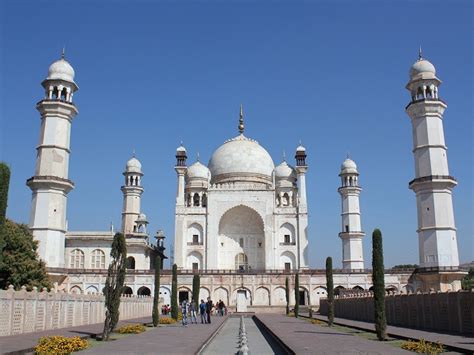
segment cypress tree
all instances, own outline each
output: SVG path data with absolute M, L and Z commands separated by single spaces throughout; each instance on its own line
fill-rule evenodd
M 157 255 L 155 259 L 155 270 L 154 291 L 153 308 L 152 312 L 152 316 L 153 326 L 157 327 L 159 323 L 159 314 L 160 316 L 159 307 L 159 293 L 160 287 L 161 265 L 161 256 Z
M 108 272 L 104 291 L 106 311 L 106 315 L 102 339 L 108 341 L 111 333 L 117 325 L 119 318 L 119 313 L 120 299 L 123 290 L 125 278 L 127 262 L 127 254 L 125 236 L 121 233 L 116 233 L 112 243 L 111 254 L 112 260 L 108 268 Z
M 6 244 L 6 239 L 4 235 L 3 227 L 5 223 L 7 205 L 8 201 L 8 196 L 10 176 L 10 169 L 5 163 L 1 162 L 0 165 L 0 270 L 2 267 L 3 259 L 3 250 Z M 5 278 L 0 276 L 0 280 Z
M 178 320 L 178 309 L 177 288 L 177 266 L 178 265 L 174 264 L 172 270 L 172 280 L 171 301 L 171 317 L 176 320 Z
M 386 327 L 385 304 L 385 295 L 384 270 L 382 236 L 380 229 L 374 229 L 372 236 L 372 278 L 374 290 L 374 307 L 375 329 L 377 334 L 377 338 L 381 341 L 386 340 Z
M 300 274 L 296 273 L 295 278 L 295 301 L 294 314 L 296 318 L 298 317 L 299 313 L 299 275 Z
M 327 297 L 328 307 L 328 325 L 330 328 L 333 324 L 334 320 L 334 291 L 333 274 L 332 259 L 331 257 L 327 257 L 326 262 L 326 282 L 328 298 Z
M 200 277 L 199 274 L 195 274 L 193 277 L 193 284 L 192 293 L 195 305 L 195 309 L 197 310 L 198 309 L 199 301 L 200 281 Z
M 287 275 L 285 282 L 285 287 L 286 305 L 286 313 L 288 316 L 289 312 L 289 282 L 289 278 Z

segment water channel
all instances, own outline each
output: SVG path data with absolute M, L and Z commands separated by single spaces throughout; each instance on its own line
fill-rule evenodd
M 249 354 L 255 355 L 286 354 L 286 353 L 267 331 L 260 325 L 256 322 L 252 316 L 239 316 L 235 315 L 229 317 L 208 345 L 204 348 L 200 354 L 205 355 L 246 354 L 243 350 L 243 343 L 242 335 L 245 334 L 246 340 L 244 343 L 246 347 L 245 351 Z M 242 328 L 245 331 L 242 333 Z

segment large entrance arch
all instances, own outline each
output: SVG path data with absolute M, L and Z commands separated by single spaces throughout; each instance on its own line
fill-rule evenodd
M 228 210 L 221 218 L 219 223 L 218 260 L 218 265 L 219 269 L 236 269 L 241 271 L 250 270 L 261 270 L 265 269 L 265 249 L 264 224 L 260 215 L 253 209 L 247 206 L 240 205 Z

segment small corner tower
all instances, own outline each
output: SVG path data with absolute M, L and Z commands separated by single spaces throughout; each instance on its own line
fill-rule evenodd
M 35 239 L 39 241 L 39 246 L 38 250 L 40 258 L 45 261 L 48 267 L 64 267 L 65 241 L 65 235 L 67 228 L 66 216 L 67 202 L 67 194 L 74 188 L 74 184 L 68 177 L 71 124 L 78 111 L 73 102 L 73 95 L 79 89 L 74 80 L 75 71 L 64 56 L 64 50 L 61 58 L 50 65 L 47 78 L 42 82 L 45 93 L 44 98 L 38 102 L 36 107 L 41 116 L 40 140 L 37 149 L 35 175 L 26 181 L 32 192 L 32 199 L 30 219 L 29 225 Z
M 124 195 L 123 200 L 122 225 L 122 230 L 125 236 L 137 233 L 146 233 L 146 225 L 147 223 L 145 215 L 141 215 L 141 196 L 144 190 L 144 189 L 141 185 L 141 180 L 143 176 L 141 163 L 134 155 L 127 163 L 123 174 L 125 178 L 125 184 L 120 188 Z M 141 230 L 144 226 L 145 231 Z
M 308 167 L 306 160 L 306 148 L 300 143 L 296 150 L 295 156 L 296 164 L 295 169 L 297 174 L 298 192 L 297 210 L 299 221 L 298 251 L 298 265 L 300 269 L 305 269 L 309 268 L 308 251 L 308 238 L 307 234 L 308 222 L 307 204 L 306 185 L 305 177 Z
M 362 189 L 358 186 L 358 178 L 359 174 L 355 162 L 347 157 L 341 166 L 340 176 L 342 184 L 338 191 L 341 196 L 342 204 L 342 232 L 338 234 L 342 240 L 343 246 L 342 251 L 343 269 L 364 269 L 363 248 L 362 239 L 365 235 L 361 228 L 361 223 L 359 201 L 359 196 Z
M 447 148 L 445 144 L 443 124 L 443 113 L 447 107 L 446 103 L 439 98 L 438 89 L 441 83 L 436 74 L 436 70 L 432 63 L 422 57 L 420 48 L 419 58 L 412 66 L 409 73 L 410 79 L 406 87 L 411 93 L 411 101 L 405 109 L 411 120 L 413 136 L 413 151 L 415 163 L 415 177 L 408 185 L 416 194 L 418 221 L 419 255 L 420 271 L 427 270 L 436 271 L 438 277 L 443 270 L 457 270 L 459 262 L 456 232 L 452 199 L 452 190 L 457 184 L 456 179 L 449 174 L 447 155 Z M 456 276 L 450 278 L 447 273 L 439 279 L 422 287 L 426 289 L 432 288 L 436 290 L 457 289 L 460 285 L 459 281 L 451 282 Z

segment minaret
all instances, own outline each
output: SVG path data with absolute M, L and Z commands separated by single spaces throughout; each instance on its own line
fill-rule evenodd
M 78 111 L 73 101 L 73 94 L 79 89 L 74 80 L 75 71 L 65 59 L 63 50 L 61 58 L 53 63 L 49 68 L 47 78 L 41 83 L 45 90 L 45 97 L 35 106 L 41 115 L 40 139 L 37 148 L 35 175 L 26 181 L 32 192 L 32 199 L 30 219 L 29 225 L 35 239 L 39 241 L 38 251 L 41 259 L 45 261 L 48 267 L 64 267 L 65 246 L 67 195 L 75 186 L 68 178 L 70 147 L 70 138 L 71 124 Z
M 172 248 L 173 260 L 171 264 L 176 263 L 180 269 L 184 266 L 183 251 L 185 247 L 184 232 L 185 229 L 184 224 L 184 217 L 186 208 L 185 193 L 185 176 L 187 169 L 186 163 L 187 157 L 186 150 L 181 141 L 180 145 L 176 150 L 176 164 L 175 168 L 178 178 L 178 182 L 176 198 L 175 217 L 175 232 L 174 247 Z
M 176 158 L 177 162 L 176 163 L 175 170 L 178 176 L 178 183 L 176 203 L 177 206 L 185 206 L 185 196 L 184 192 L 185 186 L 185 175 L 187 168 L 186 164 L 187 156 L 185 147 L 181 144 L 176 150 Z
M 295 169 L 297 173 L 298 193 L 298 201 L 297 205 L 298 217 L 298 268 L 301 269 L 309 268 L 308 251 L 308 239 L 307 232 L 308 224 L 307 203 L 306 188 L 305 175 L 308 169 L 306 161 L 306 148 L 300 144 L 296 149 L 295 159 L 296 163 Z
M 140 232 L 138 229 L 137 221 L 140 217 L 141 205 L 141 196 L 144 190 L 144 189 L 141 185 L 141 180 L 143 175 L 140 161 L 134 156 L 126 163 L 126 168 L 123 174 L 125 178 L 125 184 L 121 188 L 123 195 L 122 228 L 122 230 L 125 236 Z
M 410 79 L 406 87 L 411 92 L 411 101 L 405 109 L 411 120 L 413 136 L 413 149 L 415 164 L 415 177 L 408 185 L 416 194 L 418 221 L 419 255 L 420 270 L 431 270 L 442 271 L 448 269 L 458 269 L 459 263 L 457 241 L 452 199 L 452 190 L 457 184 L 456 179 L 449 174 L 447 155 L 447 148 L 445 144 L 443 124 L 443 113 L 447 106 L 445 102 L 439 98 L 438 88 L 442 82 L 437 78 L 435 68 L 432 63 L 422 57 L 420 48 L 419 58 L 412 66 L 410 70 Z M 443 290 L 443 286 L 432 284 L 429 287 Z M 459 287 L 458 282 L 450 289 Z M 445 279 L 440 283 L 448 283 Z
M 363 248 L 362 239 L 365 235 L 361 228 L 361 224 L 359 202 L 359 196 L 362 189 L 358 186 L 358 178 L 359 174 L 355 162 L 347 157 L 341 166 L 340 176 L 342 184 L 338 191 L 341 196 L 342 204 L 342 232 L 338 234 L 342 240 L 343 246 L 342 251 L 343 269 L 364 269 Z

